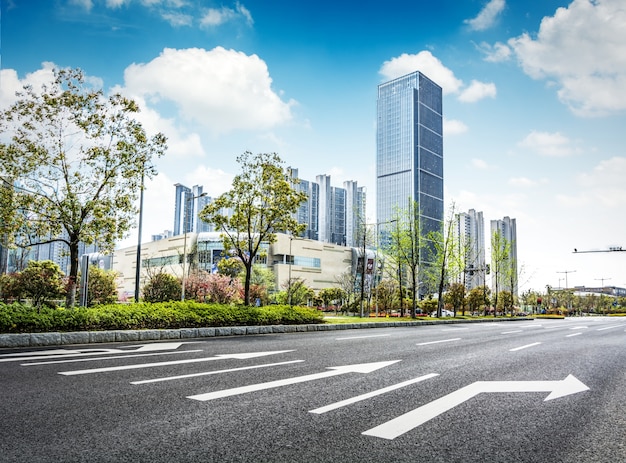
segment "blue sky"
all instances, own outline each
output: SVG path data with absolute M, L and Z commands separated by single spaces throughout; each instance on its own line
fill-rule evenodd
M 626 5 L 622 0 L 494 0 L 382 1 L 190 0 L 2 0 L 0 106 L 9 104 L 23 84 L 49 79 L 51 67 L 79 67 L 108 91 L 120 91 L 136 99 L 143 107 L 139 118 L 149 132 L 162 131 L 168 138 L 168 154 L 158 162 L 159 175 L 147 187 L 144 217 L 144 238 L 173 227 L 174 183 L 201 184 L 214 197 L 227 189 L 238 168 L 234 158 L 243 152 L 278 152 L 287 165 L 298 168 L 301 177 L 313 181 L 318 174 L 330 174 L 335 187 L 351 179 L 368 188 L 368 221 L 375 221 L 375 119 L 377 84 L 418 69 L 442 86 L 444 93 L 444 180 L 446 205 L 465 211 L 471 208 L 484 213 L 487 231 L 490 219 L 517 218 L 521 290 L 565 286 L 565 270 L 569 286 L 626 285 L 626 252 L 573 254 L 572 250 L 601 250 L 626 244 Z M 137 243 L 132 233 L 125 245 Z

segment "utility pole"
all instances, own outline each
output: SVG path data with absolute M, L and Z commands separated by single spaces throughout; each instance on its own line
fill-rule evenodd
M 566 291 L 569 287 L 568 284 L 568 279 L 567 277 L 569 273 L 573 273 L 577 271 L 575 270 L 566 270 L 568 271 L 564 271 L 556 272 L 557 273 L 561 273 L 565 274 L 566 288 L 565 286 Z

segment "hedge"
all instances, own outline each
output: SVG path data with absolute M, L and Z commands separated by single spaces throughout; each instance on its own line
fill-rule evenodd
M 316 309 L 305 307 L 293 307 L 286 305 L 274 305 L 259 307 L 252 307 L 237 305 L 203 304 L 191 301 L 177 301 L 158 303 L 114 304 L 98 306 L 89 308 L 59 309 L 42 308 L 39 313 L 31 306 L 15 303 L 8 305 L 0 303 L 0 333 L 30 333 L 54 331 L 81 331 L 191 328 L 204 327 L 245 326 L 287 324 L 304 324 L 323 323 L 323 314 Z

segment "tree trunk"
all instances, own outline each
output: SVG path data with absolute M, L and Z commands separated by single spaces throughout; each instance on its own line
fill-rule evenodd
M 66 300 L 66 308 L 74 308 L 76 302 L 77 282 L 79 263 L 79 258 L 78 254 L 79 250 L 79 241 L 76 239 L 71 239 L 69 244 L 70 258 L 70 271 L 67 291 Z

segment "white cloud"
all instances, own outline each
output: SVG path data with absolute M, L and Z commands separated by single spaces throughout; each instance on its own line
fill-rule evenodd
M 216 169 L 202 165 L 195 168 L 193 172 L 186 177 L 186 181 L 188 185 L 203 185 L 205 191 L 211 197 L 215 198 L 232 188 L 232 182 L 234 175 L 223 171 L 222 169 Z
M 223 6 L 218 9 L 214 8 L 210 8 L 205 11 L 200 21 L 200 25 L 203 27 L 216 27 L 224 24 L 228 22 L 240 19 L 244 19 L 248 25 L 253 25 L 253 20 L 249 10 L 239 3 L 237 2 L 234 9 Z
M 193 22 L 193 18 L 191 15 L 180 13 L 166 12 L 161 15 L 163 19 L 165 19 L 171 26 L 175 27 L 188 26 L 192 26 Z
M 607 206 L 617 208 L 626 206 L 626 184 L 624 180 L 626 177 L 626 157 L 615 157 L 601 161 L 591 172 L 578 175 L 577 183 L 580 187 L 587 190 L 587 194 L 591 196 L 593 200 L 601 203 Z
M 444 135 L 448 136 L 453 135 L 457 135 L 468 132 L 468 126 L 461 121 L 457 120 L 451 120 L 444 118 L 443 121 L 443 129 Z
M 469 25 L 472 30 L 482 31 L 492 27 L 495 23 L 499 15 L 505 9 L 505 0 L 490 0 L 483 8 L 475 18 L 465 20 L 464 23 Z
M 459 101 L 472 103 L 483 99 L 488 97 L 495 98 L 497 92 L 496 87 L 494 83 L 485 83 L 474 80 L 472 80 L 470 86 L 464 89 L 459 96 Z
M 419 71 L 442 87 L 442 94 L 460 94 L 459 98 L 461 101 L 474 102 L 488 96 L 495 96 L 496 89 L 494 83 L 482 83 L 474 80 L 469 88 L 463 89 L 464 85 L 463 81 L 455 77 L 454 73 L 429 51 L 423 50 L 416 54 L 404 54 L 384 62 L 379 72 L 385 80 L 391 80 L 416 71 Z
M 41 69 L 27 74 L 25 78 L 21 79 L 18 76 L 16 71 L 12 69 L 4 69 L 0 70 L 0 107 L 5 108 L 17 101 L 16 92 L 22 92 L 25 86 L 32 86 L 35 90 L 40 89 L 42 85 L 51 83 L 54 79 L 54 75 L 53 71 L 55 67 L 54 63 L 44 62 Z
M 131 65 L 125 71 L 125 85 L 129 91 L 152 101 L 163 101 L 176 104 L 182 118 L 200 123 L 210 131 L 217 134 L 238 130 L 264 130 L 288 123 L 293 117 L 291 107 L 296 103 L 292 100 L 286 103 L 271 88 L 272 81 L 266 63 L 257 56 L 218 47 L 209 51 L 197 48 L 180 50 L 166 49 L 156 58 L 148 63 Z
M 493 46 L 485 42 L 481 42 L 478 46 L 478 50 L 485 55 L 485 61 L 490 62 L 501 62 L 509 60 L 511 58 L 512 52 L 511 48 L 505 44 L 500 42 L 496 42 Z
M 400 56 L 384 62 L 379 72 L 387 81 L 419 70 L 422 73 L 441 86 L 444 94 L 457 93 L 464 83 L 455 77 L 453 72 L 442 64 L 440 60 L 432 55 L 431 51 L 421 51 L 416 54 L 407 54 L 405 53 Z
M 626 56 L 624 45 L 626 41 L 626 15 L 623 0 L 575 0 L 566 8 L 558 8 L 553 17 L 543 17 L 537 37 L 533 37 L 527 33 L 509 40 L 508 44 L 514 51 L 524 71 L 534 79 L 546 79 L 557 83 L 559 99 L 571 109 L 575 114 L 583 116 L 596 116 L 614 113 L 626 110 Z
M 516 177 L 514 178 L 510 178 L 508 182 L 511 186 L 522 187 L 526 188 L 534 186 L 538 183 L 526 177 Z
M 520 147 L 527 148 L 542 155 L 553 157 L 565 157 L 581 152 L 577 148 L 573 146 L 571 141 L 565 136 L 558 132 L 553 133 L 533 131 L 528 135 L 518 144 Z
M 492 168 L 487 162 L 481 159 L 475 158 L 473 159 L 472 160 L 472 166 L 480 170 L 488 170 Z

